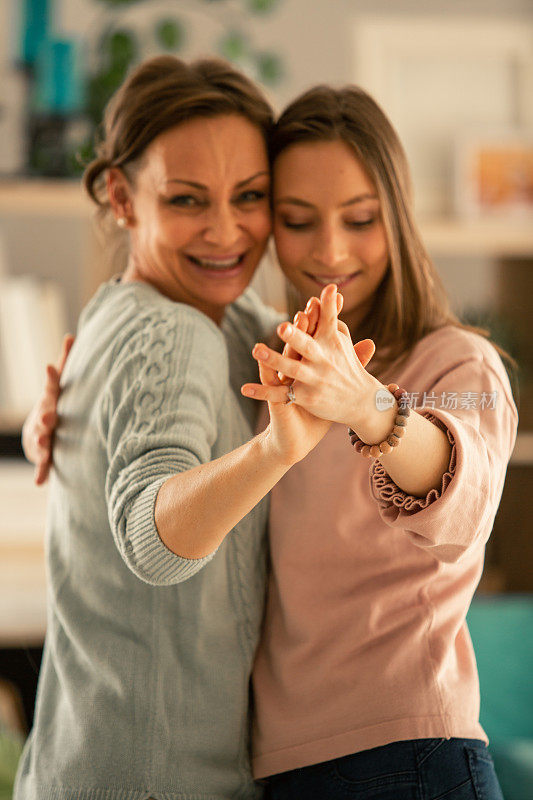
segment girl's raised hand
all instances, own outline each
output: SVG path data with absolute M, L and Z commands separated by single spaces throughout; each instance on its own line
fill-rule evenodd
M 293 321 L 297 327 L 313 337 L 317 329 L 320 313 L 320 300 L 313 296 L 308 301 L 304 312 L 297 312 Z M 283 355 L 289 358 L 300 360 L 301 356 L 297 352 L 290 344 L 285 344 L 283 350 Z M 337 306 L 337 316 L 342 309 L 343 302 L 343 298 L 341 294 L 337 294 L 336 302 Z M 287 385 L 292 383 L 292 379 L 279 372 L 278 376 L 283 384 Z M 345 324 L 337 321 L 339 328 Z
M 66 335 L 63 342 L 61 355 L 56 365 L 47 364 L 45 384 L 42 393 L 25 421 L 22 432 L 22 445 L 26 458 L 35 465 L 34 481 L 39 486 L 47 481 L 52 463 L 53 432 L 57 424 L 57 404 L 60 391 L 60 378 L 74 340 L 74 336 Z
M 376 390 L 382 385 L 364 369 L 374 352 L 374 346 L 371 340 L 364 340 L 353 346 L 346 325 L 337 321 L 337 286 L 331 283 L 322 291 L 320 299 L 320 314 L 314 338 L 295 326 L 285 322 L 277 328 L 280 338 L 298 354 L 300 360 L 293 359 L 264 346 L 259 350 L 254 350 L 254 356 L 261 363 L 291 379 L 296 404 L 314 416 L 333 422 L 338 422 L 356 429 L 361 419 L 371 412 Z M 242 388 L 243 394 L 276 403 L 286 402 L 288 387 L 281 385 L 259 386 L 255 384 L 247 384 Z
M 316 417 L 294 403 L 287 403 L 288 387 L 282 384 L 275 369 L 270 367 L 261 356 L 270 349 L 263 344 L 257 344 L 253 350 L 253 355 L 258 361 L 261 384 L 245 384 L 241 390 L 245 396 L 268 400 L 270 419 L 268 434 L 274 449 L 283 462 L 290 466 L 299 461 L 318 444 L 330 427 L 331 422 Z M 295 322 L 303 328 L 308 327 L 305 315 L 301 315 Z M 266 395 L 272 393 L 275 399 L 271 401 Z

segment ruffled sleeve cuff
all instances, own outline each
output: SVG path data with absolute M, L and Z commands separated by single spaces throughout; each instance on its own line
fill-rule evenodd
M 449 429 L 442 421 L 432 414 L 428 413 L 421 414 L 446 433 L 448 439 L 452 447 L 448 468 L 443 474 L 440 487 L 429 491 L 424 498 L 411 495 L 400 489 L 388 474 L 379 460 L 374 460 L 370 473 L 370 478 L 372 494 L 381 508 L 394 507 L 401 510 L 406 514 L 413 514 L 425 509 L 437 500 L 441 498 L 452 481 L 456 471 L 457 457 L 455 438 Z

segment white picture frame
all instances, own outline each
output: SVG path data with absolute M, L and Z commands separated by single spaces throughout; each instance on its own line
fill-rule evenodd
M 455 182 L 457 215 L 463 218 L 478 218 L 510 220 L 528 219 L 533 221 L 533 131 L 513 130 L 473 131 L 458 138 L 456 146 L 456 165 Z
M 404 143 L 413 173 L 417 209 L 420 217 L 431 218 L 453 215 L 456 211 L 455 174 L 456 140 L 462 133 L 475 127 L 533 130 L 533 26 L 530 21 L 498 17 L 483 19 L 461 15 L 433 16 L 370 16 L 358 19 L 353 29 L 353 79 L 373 95 L 391 119 Z

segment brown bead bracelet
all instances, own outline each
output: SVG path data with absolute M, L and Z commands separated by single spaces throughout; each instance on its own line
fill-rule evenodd
M 398 407 L 393 429 L 383 442 L 378 444 L 370 445 L 363 442 L 351 428 L 349 430 L 350 440 L 356 451 L 365 457 L 377 458 L 382 455 L 390 453 L 393 448 L 399 445 L 402 437 L 404 436 L 408 418 L 410 414 L 410 405 L 408 393 L 404 390 L 399 388 L 397 384 L 391 383 L 386 387 L 396 400 Z

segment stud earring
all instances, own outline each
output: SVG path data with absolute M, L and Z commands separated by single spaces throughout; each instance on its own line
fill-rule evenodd
M 126 228 L 127 224 L 127 218 L 123 216 L 116 218 L 117 225 L 122 229 Z

